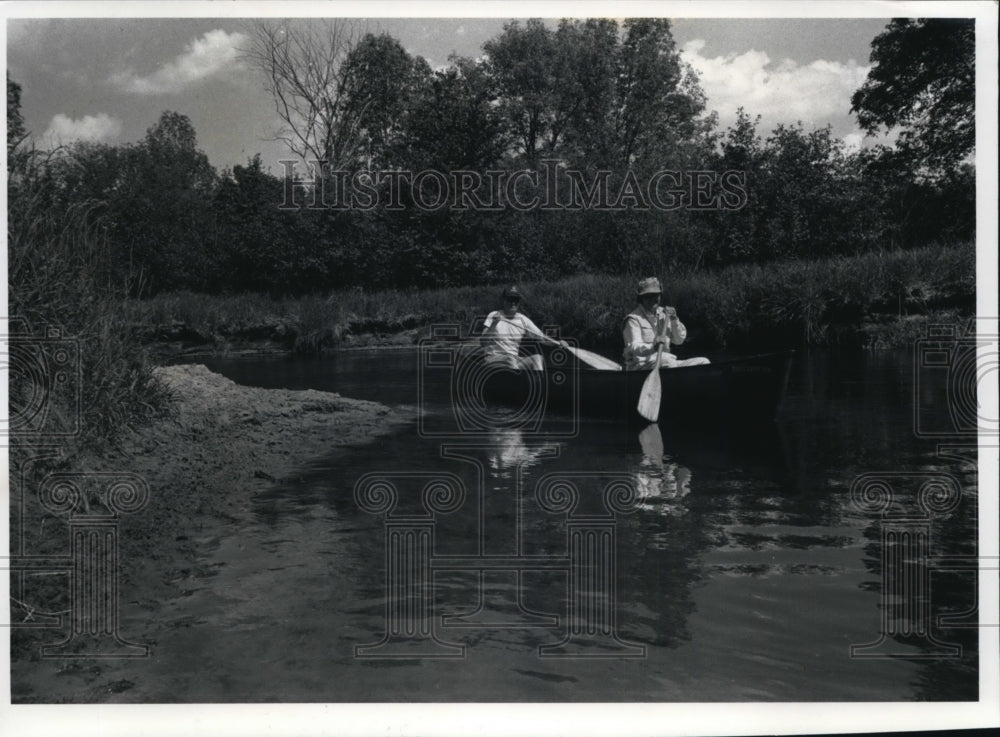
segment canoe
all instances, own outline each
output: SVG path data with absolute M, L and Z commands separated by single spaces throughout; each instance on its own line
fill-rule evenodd
M 793 351 L 784 351 L 725 360 L 705 365 L 677 368 L 661 368 L 660 375 L 662 385 L 660 417 L 661 425 L 679 417 L 685 424 L 769 422 L 774 419 L 785 394 Z M 550 414 L 642 422 L 636 409 L 642 386 L 648 375 L 647 371 L 624 372 L 598 370 L 560 359 L 558 350 L 547 356 L 545 372 L 521 372 L 498 368 L 481 377 L 483 397 L 490 402 L 521 408 L 537 407 Z

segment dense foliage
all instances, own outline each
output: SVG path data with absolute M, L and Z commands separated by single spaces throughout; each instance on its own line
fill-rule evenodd
M 186 243 L 180 242 L 184 229 L 171 227 L 167 216 L 182 217 L 180 200 L 167 201 L 164 213 L 158 210 L 150 192 L 127 191 L 131 207 L 147 206 L 143 216 L 150 227 L 160 225 L 156 235 L 176 250 L 156 249 L 127 226 L 129 220 L 117 199 L 99 199 L 94 191 L 107 191 L 129 149 L 88 151 L 94 166 L 87 169 L 75 158 L 59 159 L 26 146 L 19 104 L 20 87 L 8 78 L 8 160 L 7 164 L 9 320 L 4 359 L 8 369 L 12 469 L 28 455 L 31 448 L 56 444 L 67 453 L 115 437 L 123 428 L 155 414 L 165 404 L 166 392 L 156 379 L 125 308 L 129 295 L 142 290 L 138 270 L 130 271 L 128 261 L 121 260 L 123 238 L 134 235 L 137 257 L 158 258 L 155 266 L 179 281 Z M 179 182 L 174 195 L 188 191 L 187 182 Z M 137 160 L 131 173 L 142 172 L 143 159 Z M 164 260 L 168 254 L 178 259 L 174 262 Z
M 975 147 L 975 25 L 972 19 L 932 18 L 928 19 L 894 19 L 872 43 L 872 68 L 865 83 L 852 97 L 852 105 L 862 126 L 870 133 L 876 133 L 883 125 L 888 129 L 901 128 L 898 149 L 923 167 L 931 175 L 946 170 L 969 156 Z
M 968 241 L 974 238 L 974 169 L 969 162 L 971 119 L 967 87 L 973 39 L 964 25 L 895 21 L 874 43 L 872 77 L 852 100 L 864 127 L 905 126 L 900 146 L 849 149 L 829 131 L 785 124 L 768 133 L 743 109 L 732 127 L 720 131 L 693 70 L 682 61 L 666 19 L 625 20 L 509 23 L 476 60 L 454 57 L 445 69 L 433 70 L 388 35 L 299 35 L 295 25 L 259 26 L 255 58 L 289 74 L 307 62 L 288 132 L 304 154 L 323 150 L 341 173 L 295 167 L 296 182 L 264 168 L 259 157 L 218 174 L 198 148 L 192 123 L 180 113 L 165 111 L 140 142 L 122 145 L 78 144 L 55 153 L 38 169 L 33 207 L 58 220 L 60 213 L 82 216 L 104 244 L 107 281 L 136 295 L 184 289 L 209 293 L 267 292 L 277 296 L 316 293 L 358 284 L 368 288 L 445 286 L 548 279 L 587 273 L 631 274 L 822 258 Z M 469 199 L 480 207 L 417 207 L 413 196 L 434 200 L 442 179 L 466 171 Z M 387 178 L 360 185 L 355 172 L 443 172 L 424 178 L 419 194 Z M 16 86 L 8 85 L 8 148 L 25 138 Z M 554 177 L 562 183 L 556 201 L 518 208 L 511 202 L 544 192 Z M 365 187 L 380 203 L 371 209 L 335 206 L 365 192 Z M 926 64 L 924 49 L 956 49 L 945 66 Z M 487 175 L 520 176 L 519 187 L 503 187 Z M 927 125 L 914 117 L 923 108 L 947 123 Z M 288 93 L 288 79 L 272 78 L 268 89 Z M 650 180 L 659 180 L 658 203 L 650 203 Z

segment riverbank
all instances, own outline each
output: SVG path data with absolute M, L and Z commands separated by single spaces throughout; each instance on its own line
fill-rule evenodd
M 889 349 L 910 344 L 929 324 L 963 322 L 975 311 L 975 245 L 970 243 L 818 260 L 737 265 L 719 271 L 664 275 L 664 302 L 676 306 L 689 331 L 689 345 L 701 353 L 717 349 L 736 351 L 831 345 Z M 499 303 L 499 287 L 457 287 L 448 289 L 367 291 L 356 289 L 294 299 L 273 299 L 264 295 L 217 296 L 189 293 L 165 294 L 129 304 L 127 311 L 140 339 L 164 359 L 182 355 L 306 354 L 357 347 L 413 345 L 429 334 L 433 325 L 448 323 L 467 331 Z M 523 282 L 524 310 L 539 325 L 558 326 L 563 334 L 598 352 L 614 355 L 620 351 L 620 319 L 633 308 L 634 276 L 581 275 L 554 282 Z
M 314 462 L 394 432 L 415 418 L 414 408 L 392 407 L 318 391 L 266 390 L 238 385 L 198 364 L 157 368 L 156 375 L 173 397 L 171 415 L 126 433 L 113 448 L 73 459 L 73 474 L 128 472 L 140 475 L 150 487 L 149 501 L 138 512 L 121 516 L 119 549 L 122 634 L 128 640 L 154 645 L 160 629 L 172 626 L 161 613 L 170 600 L 185 596 L 216 572 L 198 569 L 198 551 L 239 528 L 250 515 L 254 497 L 279 486 Z M 142 660 L 86 660 L 40 659 L 39 646 L 64 639 L 62 630 L 12 629 L 12 701 L 17 702 L 138 702 L 161 690 L 157 684 L 144 683 Z M 43 511 L 28 505 L 25 511 L 25 550 L 48 550 L 65 545 L 66 528 Z M 57 602 L 24 602 L 38 609 L 58 609 Z

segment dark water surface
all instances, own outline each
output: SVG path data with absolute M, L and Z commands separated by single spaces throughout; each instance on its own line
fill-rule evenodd
M 966 612 L 975 608 L 973 573 L 947 569 L 943 560 L 976 554 L 976 455 L 942 457 L 935 441 L 914 432 L 914 376 L 930 422 L 944 422 L 945 384 L 914 374 L 911 353 L 797 356 L 782 419 L 771 429 L 710 434 L 685 432 L 683 417 L 663 419 L 661 431 L 557 417 L 539 427 L 505 428 L 502 412 L 472 433 L 444 438 L 451 419 L 447 384 L 427 378 L 421 395 L 414 351 L 347 352 L 319 360 L 207 361 L 208 367 L 241 383 L 262 387 L 315 388 L 392 404 L 423 405 L 424 421 L 372 444 L 339 450 L 253 501 L 254 523 L 226 538 L 203 541 L 203 566 L 219 572 L 200 589 L 169 604 L 167 616 L 191 623 L 157 644 L 158 660 L 171 673 L 164 701 L 785 701 L 976 700 L 978 687 L 977 638 Z M 369 508 L 396 495 L 389 517 L 361 509 L 354 490 L 360 479 L 370 480 Z M 857 479 L 869 491 L 853 501 L 850 489 Z M 879 489 L 893 496 L 890 508 L 877 507 Z M 961 494 L 948 501 L 952 481 Z

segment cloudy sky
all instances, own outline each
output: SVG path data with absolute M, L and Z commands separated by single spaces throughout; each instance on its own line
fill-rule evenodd
M 119 143 L 139 140 L 165 109 L 181 112 L 193 121 L 200 145 L 218 169 L 242 163 L 258 152 L 273 171 L 288 153 L 273 138 L 279 126 L 260 74 L 242 62 L 240 50 L 246 42 L 246 21 L 238 19 L 11 19 L 7 23 L 7 62 L 10 75 L 23 86 L 22 111 L 30 131 L 44 143 L 86 140 Z M 778 123 L 801 121 L 809 128 L 832 124 L 834 135 L 856 144 L 862 136 L 849 112 L 851 95 L 866 78 L 871 40 L 886 26 L 887 18 L 839 19 L 726 19 L 675 19 L 674 36 L 686 60 L 699 72 L 712 109 L 718 112 L 723 127 L 732 121 L 739 106 L 762 118 L 762 130 L 768 131 Z M 450 53 L 477 57 L 483 42 L 501 32 L 505 18 L 451 18 L 447 19 L 383 19 L 360 22 L 373 30 L 381 29 L 398 38 L 411 54 L 424 56 L 434 67 L 446 64 Z

